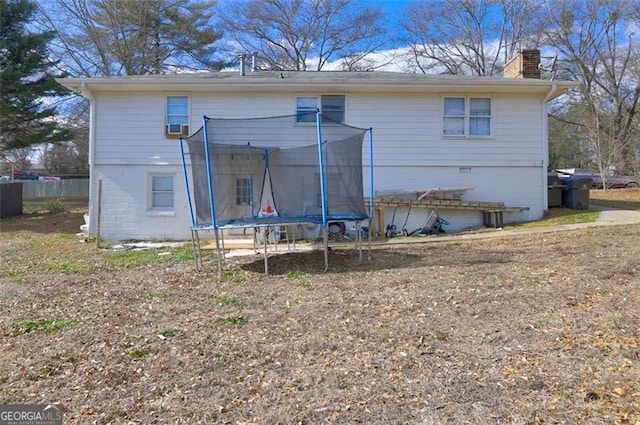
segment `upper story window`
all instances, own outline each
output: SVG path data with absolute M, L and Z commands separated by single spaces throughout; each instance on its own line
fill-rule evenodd
M 174 175 L 158 174 L 154 175 L 150 175 L 151 184 L 150 191 L 150 199 L 149 206 L 151 210 L 174 210 Z
M 165 122 L 165 134 L 167 138 L 178 138 L 182 136 L 189 136 L 189 96 L 185 95 L 166 95 Z
M 345 95 L 322 95 L 320 96 L 301 96 L 296 98 L 296 123 L 315 123 L 316 119 L 316 110 L 319 108 L 323 116 L 323 123 L 329 123 L 334 122 L 341 123 L 345 122 Z
M 488 97 L 447 97 L 443 98 L 443 136 L 464 137 L 490 137 L 492 134 L 492 98 Z

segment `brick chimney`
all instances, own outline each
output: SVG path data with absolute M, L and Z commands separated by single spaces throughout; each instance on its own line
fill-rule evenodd
M 503 71 L 503 76 L 506 78 L 528 78 L 541 79 L 541 70 L 539 66 L 541 58 L 540 50 L 523 50 L 505 64 Z

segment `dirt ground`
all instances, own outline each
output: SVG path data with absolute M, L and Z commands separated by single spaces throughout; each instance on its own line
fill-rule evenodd
M 640 225 L 604 227 L 498 239 L 437 242 L 437 237 L 421 238 L 417 244 L 377 246 L 361 264 L 353 250 L 334 249 L 330 254 L 331 271 L 322 274 L 322 251 L 290 253 L 270 257 L 270 277 L 264 276 L 261 255 L 228 258 L 221 279 L 210 256 L 203 273 L 195 273 L 191 260 L 179 260 L 137 265 L 133 253 L 127 262 L 115 263 L 112 255 L 75 239 L 81 213 L 31 215 L 1 222 L 0 235 L 0 404 L 62 403 L 65 413 L 64 424 L 355 424 L 640 424 Z M 171 251 L 159 250 L 156 255 L 171 256 Z

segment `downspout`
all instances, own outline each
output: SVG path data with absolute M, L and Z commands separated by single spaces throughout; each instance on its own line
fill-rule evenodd
M 544 188 L 542 192 L 543 208 L 545 212 L 548 211 L 548 190 L 546 190 L 548 183 L 547 171 L 549 164 L 549 148 L 548 125 L 548 121 L 547 106 L 548 102 L 555 93 L 557 89 L 557 84 L 553 82 L 551 88 L 543 100 L 541 117 L 542 121 L 542 187 Z
M 80 87 L 80 94 L 84 97 L 90 100 L 90 117 L 89 140 L 89 150 L 88 154 L 90 183 L 89 188 L 89 235 L 95 235 L 97 219 L 96 215 L 97 211 L 95 207 L 95 195 L 97 188 L 97 184 L 95 170 L 95 145 L 96 139 L 95 135 L 96 129 L 96 103 L 95 98 L 83 80 Z

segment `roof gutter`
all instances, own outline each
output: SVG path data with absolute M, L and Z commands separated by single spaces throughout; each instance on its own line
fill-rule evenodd
M 319 76 L 323 72 L 283 73 L 284 78 L 274 76 L 267 72 L 256 72 L 243 74 L 226 72 L 213 75 L 196 74 L 185 76 L 152 76 L 118 77 L 83 79 L 64 79 L 60 81 L 63 85 L 78 90 L 85 82 L 94 91 L 131 91 L 132 87 L 138 91 L 175 90 L 201 90 L 215 92 L 244 92 L 293 90 L 305 90 L 312 86 L 318 89 L 337 90 L 347 90 L 351 92 L 369 91 L 388 92 L 437 92 L 453 90 L 467 93 L 470 90 L 486 92 L 521 92 L 526 93 L 541 92 L 548 93 L 551 98 L 572 87 L 572 83 L 565 81 L 553 82 L 555 88 L 549 91 L 549 82 L 530 80 L 486 78 L 423 78 L 410 75 L 392 75 L 388 78 L 372 78 L 374 73 L 365 74 L 360 78 L 338 75 Z

